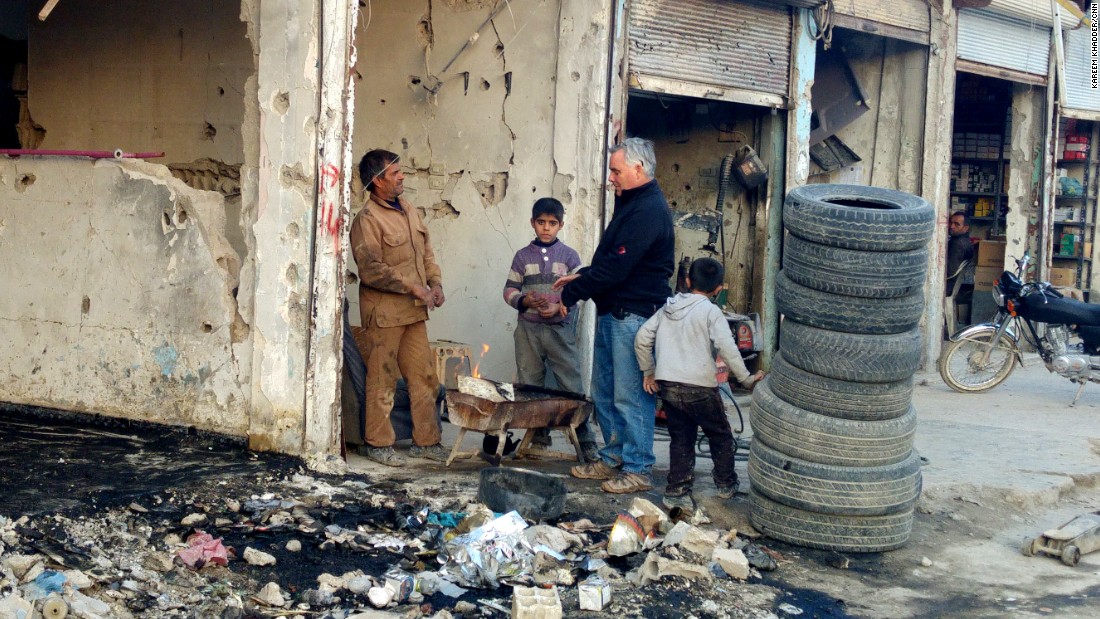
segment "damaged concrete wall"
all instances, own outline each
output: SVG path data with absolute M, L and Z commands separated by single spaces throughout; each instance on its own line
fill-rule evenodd
M 1042 186 L 1043 137 L 1048 127 L 1048 118 L 1045 113 L 1047 93 L 1046 89 L 1025 84 L 1013 84 L 1011 112 L 1011 134 L 1005 144 L 1005 158 L 1009 160 L 1006 180 L 1008 212 L 1005 218 L 1005 234 L 1007 242 L 1005 259 L 1006 267 L 1014 268 L 1013 258 L 1021 258 L 1026 250 L 1030 250 L 1032 256 L 1041 256 L 1038 245 L 1038 232 L 1040 228 L 1040 208 L 1039 193 Z
M 855 76 L 867 97 L 868 111 L 835 134 L 860 157 L 861 161 L 831 173 L 824 173 L 815 165 L 811 166 L 811 182 L 836 182 L 877 186 L 920 194 L 928 57 L 926 47 L 894 39 L 837 29 L 832 43 L 843 51 Z
M 57 6 L 46 21 L 33 20 L 30 33 L 29 70 L 29 105 L 32 118 L 47 131 L 40 148 L 113 150 L 119 148 L 130 152 L 165 151 L 165 162 L 191 161 L 204 157 L 238 165 L 242 160 L 242 135 L 245 81 L 254 69 L 238 2 L 195 0 L 156 3 L 155 11 L 144 0 L 67 0 Z
M 241 297 L 248 297 L 253 344 L 251 409 L 248 432 L 251 449 L 301 454 L 304 445 L 306 388 L 310 318 L 310 274 L 317 186 L 318 32 L 316 3 L 243 1 L 240 15 L 248 26 L 256 74 L 248 83 L 245 164 L 242 168 L 244 239 L 250 251 L 244 270 Z
M 443 274 L 447 305 L 431 314 L 430 337 L 466 342 L 476 351 L 483 342 L 491 346 L 479 369 L 485 377 L 510 380 L 515 374 L 512 335 L 517 314 L 502 301 L 501 292 L 514 252 L 531 241 L 530 209 L 535 199 L 553 194 L 567 206 L 563 240 L 576 248 L 586 262 L 597 239 L 591 224 L 599 221 L 600 198 L 589 180 L 596 172 L 581 151 L 602 153 L 602 133 L 594 135 L 589 117 L 592 107 L 582 107 L 566 122 L 556 122 L 555 99 L 574 105 L 594 97 L 602 101 L 606 90 L 588 91 L 594 83 L 606 84 L 606 65 L 600 68 L 600 45 L 606 50 L 609 4 L 546 0 L 515 0 L 505 3 L 488 0 L 373 0 L 371 17 L 360 16 L 354 146 L 356 162 L 369 148 L 385 148 L 400 154 L 407 173 L 405 197 L 422 209 Z M 559 57 L 559 23 L 564 34 L 584 41 L 570 52 L 567 84 L 562 84 Z M 558 143 L 573 149 L 557 153 Z
M 0 400 L 195 427 L 242 435 L 247 425 L 248 385 L 250 379 L 248 330 L 239 316 L 234 295 L 240 268 L 238 257 L 226 240 L 223 198 L 218 193 L 195 191 L 169 175 L 164 167 L 137 161 L 25 158 L 0 160 L 0 270 L 7 289 L 0 304 L 0 394 Z

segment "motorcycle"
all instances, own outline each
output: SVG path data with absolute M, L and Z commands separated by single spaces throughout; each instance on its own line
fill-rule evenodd
M 959 392 L 982 392 L 992 389 L 1006 380 L 1018 362 L 1023 365 L 1021 337 L 1037 351 L 1048 370 L 1080 384 L 1071 406 L 1076 404 L 1087 382 L 1100 382 L 1100 305 L 1093 305 L 1065 297 L 1046 281 L 1023 282 L 1031 258 L 1026 252 L 1024 258 L 1016 260 L 1016 273 L 1005 270 L 995 283 L 992 293 L 998 310 L 991 322 L 965 327 L 950 337 L 950 342 L 943 350 L 938 365 L 939 373 L 948 386 Z

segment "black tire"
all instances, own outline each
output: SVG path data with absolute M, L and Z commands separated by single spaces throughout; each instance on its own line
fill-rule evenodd
M 867 421 L 888 420 L 903 416 L 910 410 L 913 386 L 911 377 L 895 382 L 873 383 L 853 382 L 820 376 L 800 369 L 787 361 L 781 350 L 774 358 L 772 367 L 768 377 L 770 390 L 782 400 L 798 408 L 836 418 Z
M 750 491 L 750 523 L 768 537 L 807 547 L 844 552 L 881 552 L 901 548 L 908 540 L 912 531 L 913 511 L 876 517 L 838 516 L 809 512 L 777 503 L 754 491 Z
M 921 293 L 925 279 L 928 259 L 928 250 L 924 248 L 894 252 L 875 252 L 837 248 L 804 240 L 793 236 L 788 236 L 783 251 L 783 271 L 791 281 L 809 288 L 839 295 L 880 299 L 906 296 Z
M 748 472 L 752 488 L 779 503 L 807 511 L 837 515 L 862 516 L 877 516 L 900 513 L 912 509 L 919 498 L 921 489 L 920 457 L 912 450 L 907 459 L 895 464 L 872 467 L 844 467 L 813 463 L 781 453 L 759 440 L 753 440 L 749 449 Z
M 770 390 L 770 375 L 753 390 L 750 422 L 754 439 L 784 454 L 814 463 L 847 467 L 872 467 L 892 465 L 906 460 L 912 453 L 917 420 L 913 409 L 900 417 L 885 421 L 859 421 L 834 418 L 798 408 L 781 400 Z
M 916 329 L 897 334 L 880 335 L 843 333 L 816 328 L 788 319 L 781 322 L 780 347 L 788 361 L 803 370 L 821 376 L 854 382 L 885 383 L 900 381 L 911 377 L 919 366 L 921 333 Z
M 879 299 L 849 296 L 825 292 L 801 285 L 788 278 L 785 271 L 780 271 L 775 286 L 776 301 L 779 312 L 804 324 L 831 330 L 852 333 L 877 334 L 891 334 L 910 330 L 918 325 L 924 305 L 923 290 L 915 289 L 905 296 Z
M 923 198 L 904 192 L 874 187 L 832 184 L 816 184 L 797 187 L 788 193 L 784 202 L 783 223 L 790 232 L 804 239 L 832 246 L 875 251 L 911 250 L 925 246 L 932 236 L 935 226 L 935 209 Z

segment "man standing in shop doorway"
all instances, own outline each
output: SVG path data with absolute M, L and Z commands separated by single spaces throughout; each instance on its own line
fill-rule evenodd
M 949 237 L 947 252 L 946 269 L 947 274 L 945 296 L 952 297 L 955 304 L 958 324 L 969 324 L 974 286 L 974 247 L 969 235 L 969 217 L 963 211 L 956 211 L 950 216 L 948 229 Z
M 609 493 L 643 492 L 652 488 L 651 468 L 655 461 L 653 450 L 655 410 L 655 398 L 643 389 L 643 376 L 634 353 L 634 339 L 641 326 L 671 295 L 669 281 L 674 271 L 674 231 L 668 202 L 654 179 L 656 163 L 653 142 L 639 138 L 629 138 L 611 149 L 609 180 L 616 192 L 614 214 L 587 268 L 558 280 L 553 287 L 562 290 L 561 304 L 564 309 L 584 299 L 593 299 L 598 315 L 594 347 L 592 398 L 605 445 L 596 461 L 572 468 L 573 477 L 604 480 L 600 488 Z
M 370 198 L 352 224 L 350 240 L 360 279 L 359 295 L 361 318 L 367 341 L 363 354 L 366 364 L 366 414 L 365 437 L 368 458 L 388 466 L 402 466 L 405 459 L 394 451 L 395 434 L 389 417 L 398 378 L 403 376 L 408 384 L 414 443 L 409 455 L 445 462 L 449 454 L 441 443 L 441 433 L 435 407 L 439 385 L 426 328 L 429 310 L 442 306 L 445 300 L 441 284 L 441 270 L 435 261 L 427 230 L 416 208 L 402 199 L 404 175 L 398 164 L 398 155 L 381 149 L 367 152 L 359 163 L 359 173 Z

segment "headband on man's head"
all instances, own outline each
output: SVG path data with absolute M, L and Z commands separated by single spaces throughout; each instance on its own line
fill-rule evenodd
M 394 159 L 388 163 L 386 163 L 372 176 L 368 182 L 364 183 L 364 187 L 368 188 L 387 170 L 389 166 L 399 163 L 400 159 L 400 155 L 396 155 Z

